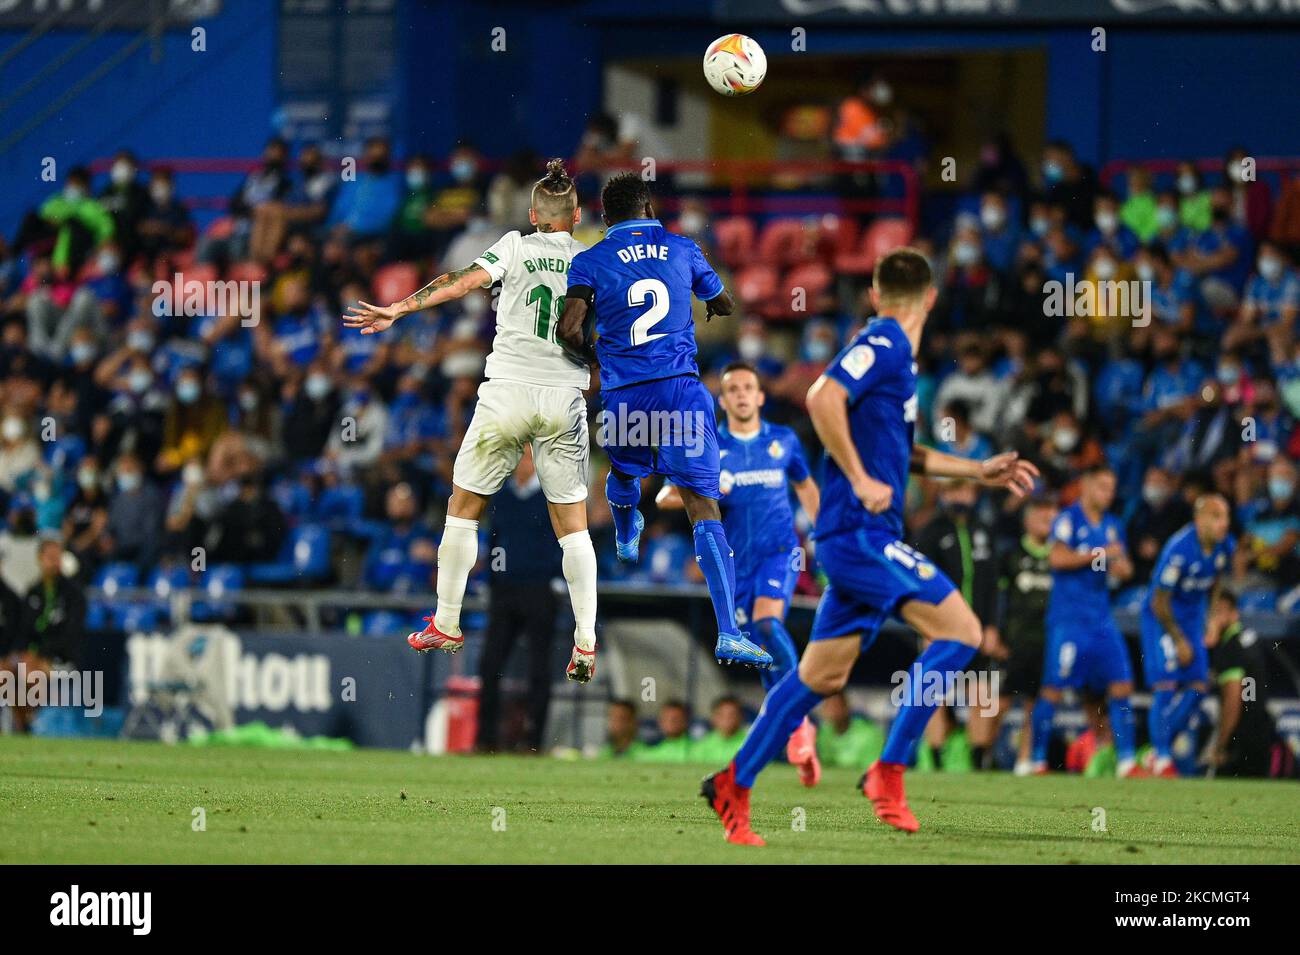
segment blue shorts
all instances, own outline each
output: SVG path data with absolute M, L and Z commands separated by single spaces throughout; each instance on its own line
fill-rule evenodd
M 1148 689 L 1162 683 L 1174 683 L 1178 685 L 1207 682 L 1209 676 L 1208 653 L 1196 630 L 1183 629 L 1192 644 L 1194 652 L 1193 661 L 1184 667 L 1179 664 L 1174 643 L 1154 615 L 1144 610 L 1141 616 L 1141 644 L 1144 678 Z
M 749 623 L 752 617 L 754 603 L 757 598 L 764 597 L 783 601 L 787 611 L 798 577 L 797 548 L 762 557 L 753 567 L 743 567 L 738 564 L 736 570 L 735 605 L 738 625 L 743 627 Z
M 602 407 L 597 440 L 604 448 L 614 469 L 635 479 L 654 474 L 665 476 L 670 483 L 715 500 L 721 497 L 719 485 L 720 461 L 716 428 L 716 412 L 713 396 L 698 378 L 687 374 L 646 382 L 602 392 Z
M 860 634 L 863 650 L 871 645 L 883 623 L 905 601 L 916 600 L 937 605 L 957 588 L 931 561 L 909 546 L 899 541 L 887 530 L 863 530 L 839 534 L 817 544 L 816 556 L 829 581 L 818 607 L 810 636 L 812 641 Z
M 1054 689 L 1089 689 L 1101 692 L 1113 682 L 1131 682 L 1133 678 L 1128 649 L 1123 637 L 1113 620 L 1108 617 L 1103 621 L 1088 625 L 1074 624 L 1070 626 L 1049 623 L 1042 681 L 1044 687 Z

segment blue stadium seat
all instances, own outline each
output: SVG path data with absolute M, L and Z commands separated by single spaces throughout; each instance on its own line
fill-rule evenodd
M 1242 613 L 1274 612 L 1277 608 L 1277 595 L 1275 591 L 1256 589 L 1243 591 L 1240 596 L 1240 609 Z
M 268 585 L 284 584 L 302 581 L 322 581 L 331 575 L 330 554 L 330 535 L 327 529 L 317 524 L 302 524 L 292 529 L 276 561 L 252 565 L 249 569 L 249 579 L 252 583 Z
M 140 575 L 138 567 L 133 564 L 122 562 L 113 562 L 105 565 L 97 572 L 93 580 L 93 585 L 102 589 L 107 597 L 112 597 L 119 589 L 136 587 L 139 583 Z
M 197 622 L 209 622 L 233 618 L 236 604 L 228 598 L 242 590 L 245 585 L 244 572 L 239 566 L 231 564 L 223 564 L 211 567 L 201 575 L 200 584 L 206 597 L 194 601 L 191 607 L 191 618 Z
M 281 478 L 273 483 L 270 489 L 270 495 L 287 519 L 294 521 L 307 518 L 313 509 L 313 502 L 310 490 L 299 482 L 289 478 Z

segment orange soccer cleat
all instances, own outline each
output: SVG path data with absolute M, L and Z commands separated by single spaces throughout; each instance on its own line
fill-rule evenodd
M 726 841 L 738 845 L 765 846 L 765 841 L 750 829 L 749 788 L 740 786 L 735 781 L 735 766 L 734 761 L 724 769 L 706 777 L 702 780 L 700 793 L 718 816 L 724 827 Z
M 438 630 L 434 622 L 434 615 L 423 618 L 428 624 L 422 631 L 410 633 L 407 638 L 408 644 L 418 652 L 425 652 L 436 649 L 455 654 L 464 644 L 464 634 L 451 635 L 443 633 Z
M 863 792 L 872 802 L 877 816 L 880 820 L 902 831 L 913 833 L 919 830 L 919 823 L 911 811 L 906 801 L 903 777 L 906 768 L 900 764 L 883 762 L 878 760 L 868 770 L 864 778 Z
M 820 781 L 821 768 L 816 749 L 816 728 L 806 716 L 802 723 L 791 735 L 788 742 L 786 752 L 788 761 L 797 768 L 801 783 L 807 787 L 813 787 Z

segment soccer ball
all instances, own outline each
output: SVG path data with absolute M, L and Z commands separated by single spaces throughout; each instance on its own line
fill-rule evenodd
M 746 95 L 757 89 L 764 80 L 767 68 L 766 56 L 759 44 L 751 38 L 742 34 L 733 33 L 720 37 L 709 45 L 704 56 L 703 69 L 706 80 L 715 91 L 726 96 Z

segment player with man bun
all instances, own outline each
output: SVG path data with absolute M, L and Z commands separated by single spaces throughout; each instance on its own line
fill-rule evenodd
M 566 673 L 570 680 L 586 684 L 595 673 L 596 559 L 587 527 L 589 440 L 584 391 L 591 384 L 588 368 L 567 356 L 555 339 L 572 260 L 585 247 L 571 235 L 581 216 L 576 187 L 558 158 L 547 163 L 547 175 L 533 187 L 529 219 L 537 230 L 527 234 L 510 231 L 469 265 L 440 276 L 401 302 L 381 307 L 362 302 L 349 308 L 343 323 L 368 335 L 383 331 L 405 315 L 448 302 L 499 282 L 496 332 L 475 411 L 454 464 L 453 487 L 438 556 L 437 607 L 422 631 L 408 635 L 408 643 L 419 652 L 436 649 L 455 653 L 463 644 L 459 618 L 467 579 L 478 555 L 478 523 L 489 501 L 517 466 L 526 444 L 532 446 L 537 472 L 560 547 L 576 623 L 573 652 Z

